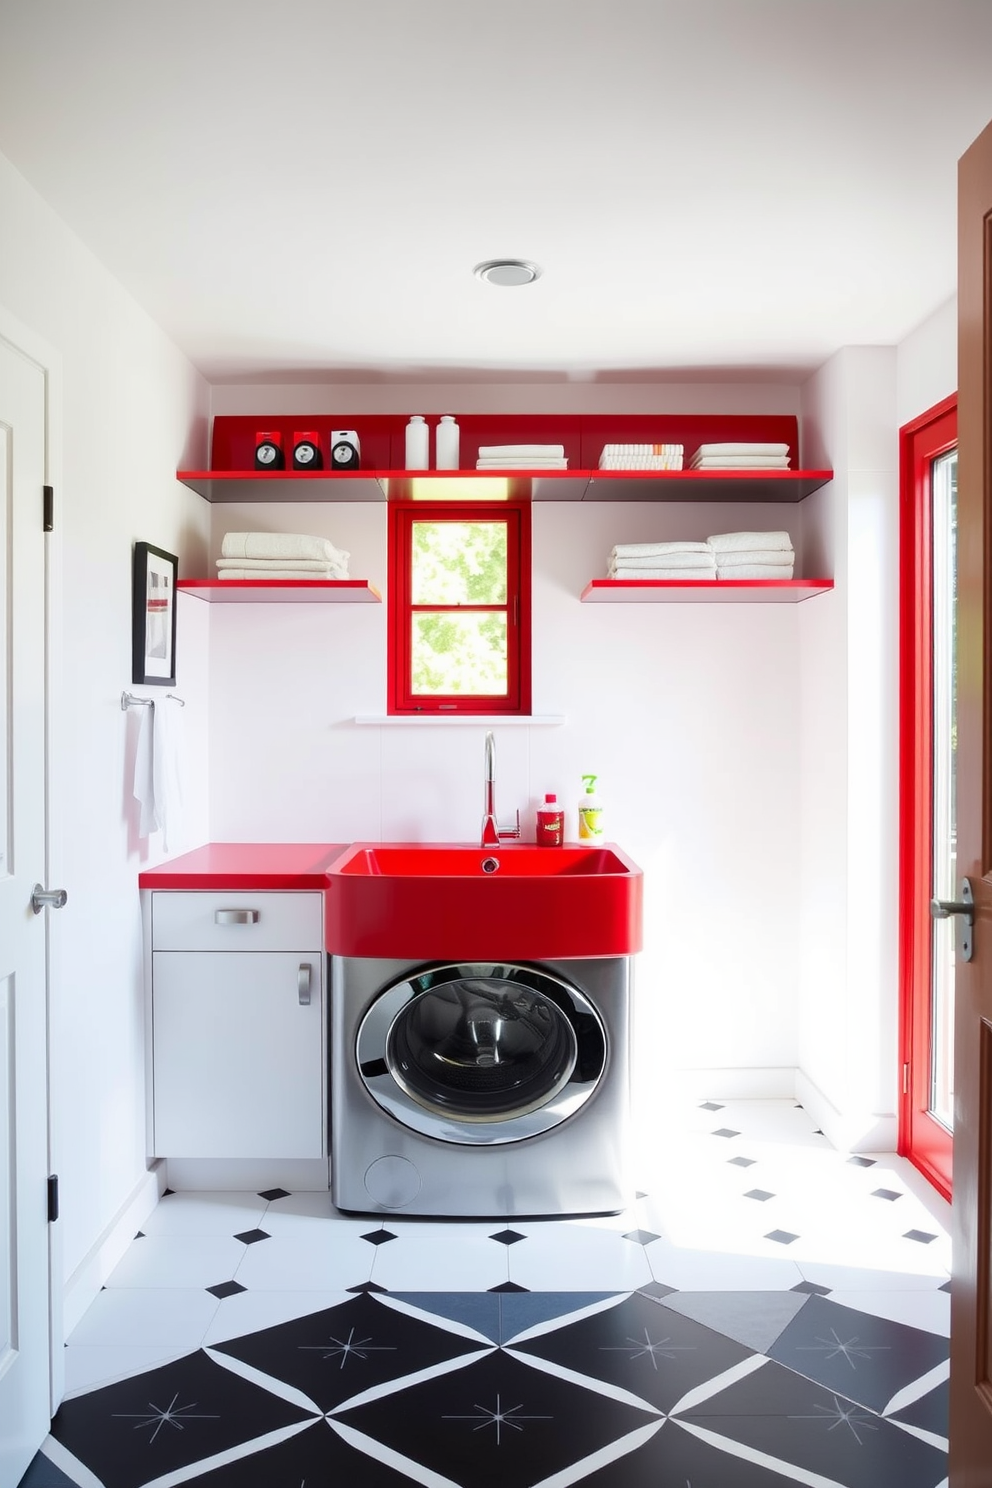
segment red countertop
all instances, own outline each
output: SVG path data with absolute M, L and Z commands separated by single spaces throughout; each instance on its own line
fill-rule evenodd
M 351 843 L 210 843 L 140 873 L 138 879 L 139 889 L 258 890 L 327 889 L 327 870 L 336 858 L 350 847 Z

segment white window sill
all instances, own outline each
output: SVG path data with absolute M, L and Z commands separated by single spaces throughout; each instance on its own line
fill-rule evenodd
M 530 727 L 559 726 L 565 724 L 565 715 L 472 715 L 453 713 L 431 713 L 420 715 L 356 715 L 353 721 L 358 726 L 416 727 L 441 725 L 501 727 L 523 726 Z

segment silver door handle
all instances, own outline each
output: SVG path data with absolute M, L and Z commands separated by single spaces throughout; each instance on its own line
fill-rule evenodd
M 944 919 L 954 916 L 961 916 L 965 922 L 962 926 L 958 944 L 958 953 L 963 961 L 971 961 L 974 949 L 973 937 L 975 913 L 972 887 L 968 877 L 961 880 L 960 899 L 956 901 L 942 900 L 934 897 L 930 902 L 930 915 L 936 919 Z
M 309 1006 L 311 1002 L 311 967 L 309 963 L 303 963 L 299 965 L 298 980 L 298 998 L 300 1006 Z
M 63 889 L 53 890 L 45 890 L 40 883 L 36 883 L 32 892 L 31 903 L 33 913 L 37 916 L 45 906 L 55 909 L 63 908 L 67 901 L 67 891 Z
M 215 923 L 219 925 L 254 924 L 259 921 L 260 915 L 258 909 L 248 909 L 239 908 L 235 909 L 219 909 L 215 911 Z

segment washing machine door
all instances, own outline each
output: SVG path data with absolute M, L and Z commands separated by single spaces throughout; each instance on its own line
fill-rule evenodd
M 604 1028 L 593 1004 L 581 991 L 544 969 L 492 962 L 441 965 L 406 976 L 380 992 L 359 1026 L 356 1054 L 362 1081 L 375 1101 L 405 1126 L 442 1141 L 475 1145 L 520 1141 L 549 1130 L 574 1114 L 592 1095 L 606 1070 L 607 1044 Z

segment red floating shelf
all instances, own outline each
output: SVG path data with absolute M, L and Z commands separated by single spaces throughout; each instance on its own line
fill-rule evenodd
M 825 579 L 759 580 L 725 580 L 721 579 L 675 580 L 607 579 L 593 579 L 582 592 L 581 601 L 587 603 L 683 603 L 687 602 L 726 603 L 798 603 L 816 595 L 833 591 L 833 580 Z
M 220 603 L 272 602 L 337 603 L 381 603 L 381 593 L 365 579 L 321 580 L 254 579 L 248 580 L 184 579 L 177 582 L 177 591 L 209 602 Z

